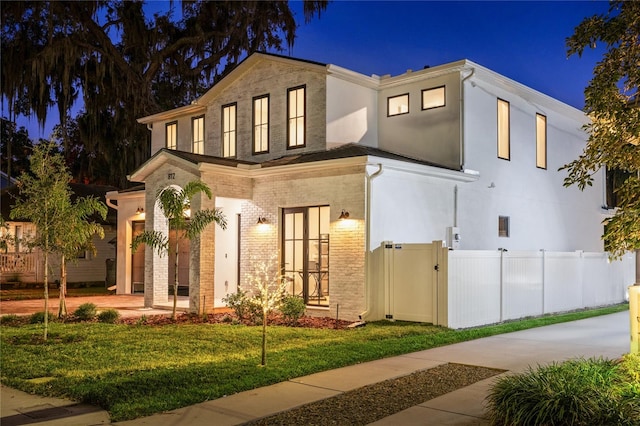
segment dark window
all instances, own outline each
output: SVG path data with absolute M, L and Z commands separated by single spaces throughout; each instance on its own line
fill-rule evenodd
M 498 221 L 498 236 L 501 237 L 509 237 L 510 235 L 510 221 L 508 216 L 499 216 Z

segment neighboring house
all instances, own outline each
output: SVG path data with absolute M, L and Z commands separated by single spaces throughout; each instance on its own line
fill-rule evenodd
M 254 259 L 263 260 L 277 254 L 291 293 L 303 295 L 310 314 L 339 316 L 349 319 L 376 319 L 381 316 L 368 310 L 372 297 L 372 251 L 385 242 L 426 243 L 443 239 L 452 250 L 496 250 L 603 251 L 601 222 L 606 215 L 603 178 L 597 175 L 593 186 L 582 192 L 575 187 L 563 188 L 564 173 L 557 169 L 576 158 L 585 146 L 586 136 L 581 127 L 588 122 L 583 112 L 467 60 L 414 71 L 397 76 L 366 76 L 340 67 L 257 52 L 249 57 L 201 97 L 189 105 L 139 119 L 151 132 L 152 157 L 129 176 L 131 181 L 145 183 L 143 188 L 107 194 L 111 206 L 118 208 L 117 293 L 144 292 L 147 307 L 166 301 L 172 260 L 149 251 L 130 252 L 131 237 L 144 230 L 162 230 L 166 225 L 154 200 L 157 191 L 171 185 L 182 186 L 195 178 L 204 181 L 213 191 L 212 201 L 202 196 L 193 201 L 191 209 L 221 207 L 228 220 L 226 231 L 211 225 L 200 238 L 181 248 L 179 286 L 188 287 L 191 311 L 206 312 L 222 304 L 221 299 L 241 287 Z
M 37 230 L 35 225 L 28 221 L 19 219 L 10 219 L 10 212 L 18 193 L 17 185 L 1 190 L 1 212 L 3 219 L 7 222 L 8 228 L 0 231 L 9 234 L 10 240 L 6 251 L 0 252 L 0 282 L 42 283 L 44 279 L 44 263 L 42 252 L 38 249 L 30 249 L 25 241 L 31 236 L 35 236 Z M 110 275 L 115 275 L 115 243 L 117 216 L 115 210 L 109 209 L 106 221 L 99 220 L 105 232 L 104 239 L 94 236 L 95 254 L 90 251 L 81 251 L 75 259 L 68 259 L 67 268 L 67 282 L 71 284 L 76 283 L 105 283 L 107 279 L 107 268 L 114 268 Z M 118 189 L 111 186 L 89 185 L 69 183 L 74 198 L 92 196 L 100 199 L 104 202 L 106 193 Z M 60 265 L 59 258 L 55 256 L 50 259 L 49 282 L 60 281 Z
M 3 189 L 16 184 L 16 180 L 12 177 L 11 177 L 6 173 L 2 171 L 0 171 L 0 189 Z

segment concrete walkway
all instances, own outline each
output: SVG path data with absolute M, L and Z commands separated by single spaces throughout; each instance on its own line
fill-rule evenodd
M 625 312 L 500 335 L 385 359 L 315 374 L 164 413 L 117 424 L 124 426 L 149 425 L 158 426 L 197 425 L 235 425 L 339 394 L 358 387 L 407 374 L 449 362 L 461 363 L 519 372 L 533 366 L 580 357 L 593 357 L 616 358 L 629 351 L 629 313 Z M 374 423 L 380 425 L 487 425 L 484 415 L 484 399 L 495 377 L 425 402 Z M 5 417 L 27 414 L 31 407 L 41 405 L 47 400 L 2 387 L 2 426 L 28 423 L 5 423 Z M 106 424 L 107 419 L 95 417 L 82 422 L 80 416 L 64 418 L 65 423 L 58 423 L 54 420 L 38 422 L 37 425 L 81 425 Z

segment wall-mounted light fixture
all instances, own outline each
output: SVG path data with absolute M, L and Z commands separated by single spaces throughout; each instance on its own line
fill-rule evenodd
M 144 209 L 142 207 L 138 207 L 136 211 L 137 214 L 139 215 L 143 213 L 144 213 Z
M 257 221 L 257 224 L 260 225 L 267 224 L 268 222 L 266 217 L 259 217 Z
M 343 209 L 339 217 L 339 220 L 344 220 L 349 218 L 349 212 Z

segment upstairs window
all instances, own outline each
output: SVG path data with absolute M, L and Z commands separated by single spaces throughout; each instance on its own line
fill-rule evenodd
M 545 169 L 547 168 L 547 121 L 546 116 L 540 114 L 536 114 L 536 165 L 538 168 Z
M 305 92 L 305 86 L 289 89 L 288 90 L 288 148 L 302 147 L 305 146 L 305 109 L 306 105 Z
M 409 113 L 409 93 L 406 94 L 390 97 L 387 100 L 388 114 L 387 112 L 388 117 L 398 115 L 405 114 Z
M 192 152 L 196 154 L 204 154 L 204 116 L 192 118 Z
M 222 157 L 236 157 L 236 125 L 237 123 L 236 118 L 237 104 L 234 104 L 222 106 Z
M 166 124 L 166 149 L 177 150 L 177 122 L 175 122 Z
M 253 153 L 265 153 L 269 151 L 269 95 L 253 98 Z
M 445 106 L 445 86 L 428 89 L 422 90 L 422 110 L 437 108 Z
M 498 98 L 497 105 L 497 138 L 498 158 L 509 160 L 510 158 L 510 103 Z

